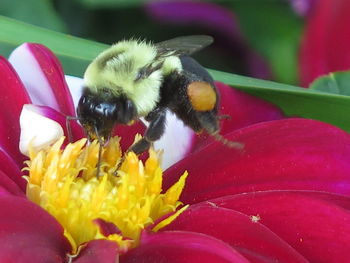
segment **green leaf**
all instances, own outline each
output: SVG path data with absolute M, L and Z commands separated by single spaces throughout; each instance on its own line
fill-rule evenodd
M 221 81 L 251 94 L 262 98 L 280 107 L 286 115 L 315 119 L 330 123 L 350 132 L 350 96 L 328 93 L 312 89 L 305 89 L 293 86 L 269 81 L 256 79 L 218 71 L 210 70 L 211 73 L 216 80 Z M 47 46 L 55 52 L 63 62 L 66 73 L 81 76 L 86 66 L 106 45 L 39 28 L 2 17 L 0 17 L 0 49 L 9 51 L 14 47 L 26 41 L 39 42 Z
M 260 0 L 246 0 L 244 1 L 232 1 L 227 3 L 231 8 L 233 12 L 238 18 L 240 29 L 243 33 L 244 37 L 248 39 L 250 45 L 262 55 L 265 57 L 271 68 L 275 80 L 286 83 L 298 83 L 298 74 L 297 70 L 298 66 L 298 51 L 303 24 L 301 19 L 293 11 L 287 1 L 277 0 L 266 1 Z
M 147 1 L 145 0 L 76 0 L 78 1 L 82 4 L 88 8 L 94 9 L 97 8 L 116 8 L 135 7 L 141 5 Z
M 335 72 L 328 74 L 328 75 L 317 78 L 314 82 L 312 82 L 309 88 L 313 90 L 314 90 L 331 93 L 350 96 L 350 71 L 344 71 L 342 72 Z
M 0 14 L 9 17 L 23 21 L 31 24 L 43 26 L 50 29 L 58 31 L 65 31 L 65 25 L 57 14 L 52 5 L 52 1 L 44 0 L 16 0 L 18 1 L 10 0 L 1 0 L 1 5 Z
M 270 81 L 262 80 L 212 70 L 210 71 L 214 78 L 227 84 L 270 102 L 280 107 L 287 116 L 310 118 L 326 122 L 332 124 L 350 132 L 350 97 L 342 95 L 326 93 L 321 91 L 310 89 L 306 89 L 290 85 L 283 84 Z
M 50 48 L 60 59 L 67 74 L 81 76 L 89 62 L 100 52 L 107 47 L 107 45 L 71 36 L 66 34 L 60 33 L 25 23 L 5 17 L 0 16 L 0 53 L 4 56 L 8 56 L 13 49 L 25 42 L 31 42 L 40 43 Z

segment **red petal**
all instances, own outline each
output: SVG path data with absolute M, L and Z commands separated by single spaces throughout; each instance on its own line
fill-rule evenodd
M 253 222 L 250 217 L 239 212 L 231 210 L 213 206 L 208 203 L 204 204 L 200 204 L 191 206 L 185 211 L 173 222 L 162 230 L 176 230 L 197 232 L 212 236 L 223 241 L 232 246 L 249 260 L 252 262 L 269 262 L 273 261 L 280 262 L 307 262 L 304 258 L 283 240 L 277 236 L 267 228 L 258 222 Z
M 0 196 L 0 240 L 1 244 L 0 249 L 0 257 L 2 262 L 65 262 L 66 255 L 70 250 L 70 245 L 63 235 L 63 229 L 52 216 L 38 206 L 23 198 L 11 196 Z
M 192 262 L 211 263 L 213 262 L 218 263 L 223 262 L 248 263 L 249 261 L 231 247 L 219 240 L 203 234 L 183 231 L 168 231 L 151 234 L 145 234 L 142 236 L 140 246 L 134 249 L 122 256 L 120 261 L 124 263 L 132 262 L 145 263 L 163 262 L 180 263 Z
M 319 0 L 318 5 L 315 5 L 315 10 L 309 18 L 302 43 L 300 57 L 300 72 L 302 85 L 306 86 L 317 77 L 333 71 L 346 70 L 350 69 L 350 56 L 349 52 L 350 38 L 350 27 L 348 26 L 350 22 L 350 18 L 349 14 L 350 10 L 350 2 L 342 0 Z
M 216 86 L 220 94 L 220 102 L 219 115 L 226 116 L 229 118 L 221 120 L 221 134 L 226 134 L 235 130 L 257 123 L 266 121 L 282 119 L 284 116 L 281 110 L 276 106 L 259 98 L 253 96 L 219 82 L 216 82 Z M 208 135 L 205 134 L 198 136 L 193 149 L 197 149 L 209 144 L 214 141 L 213 138 L 208 137 Z
M 75 111 L 73 101 L 68 87 L 65 80 L 63 70 L 61 65 L 59 61 L 52 51 L 43 45 L 39 44 L 31 43 L 27 43 L 28 47 L 36 59 L 39 64 L 41 69 L 47 80 L 55 98 L 57 104 L 59 108 L 55 109 L 61 112 L 66 115 L 75 116 Z M 54 106 L 52 105 L 45 105 L 48 106 Z
M 24 197 L 25 196 L 23 190 L 12 180 L 2 171 L 0 169 L 0 196 L 5 194 L 16 195 Z
M 237 195 L 217 200 L 210 200 L 218 206 L 237 210 L 249 215 L 258 215 L 260 219 L 260 223 L 265 225 L 285 240 L 311 262 L 347 262 L 350 245 L 350 211 L 343 208 L 332 201 L 333 199 L 337 200 L 338 196 L 330 194 L 326 197 L 327 193 L 322 193 L 323 197 L 319 198 L 320 194 L 285 191 L 268 191 L 264 192 L 260 192 Z M 350 200 L 348 197 L 346 201 L 348 208 L 350 204 Z M 343 204 L 345 197 L 341 197 Z
M 23 174 L 20 169 L 19 165 L 15 161 L 15 160 L 10 157 L 8 153 L 4 149 L 0 148 L 0 159 L 1 171 L 3 171 L 6 177 L 7 177 L 17 184 L 22 190 L 24 192 L 26 186 L 26 182 L 23 178 L 22 176 Z
M 10 64 L 4 58 L 0 57 L 0 88 L 1 92 L 0 101 L 0 120 L 1 124 L 0 129 L 0 147 L 16 162 L 19 167 L 22 167 L 24 156 L 19 151 L 19 141 L 20 131 L 19 118 L 23 104 L 32 103 L 18 76 Z
M 350 194 L 350 135 L 334 126 L 317 121 L 305 119 L 285 119 L 281 120 L 261 123 L 238 130 L 230 134 L 227 138 L 245 144 L 244 150 L 230 149 L 218 143 L 212 144 L 197 153 L 187 157 L 166 171 L 164 182 L 166 188 L 177 180 L 180 174 L 187 170 L 189 174 L 181 200 L 185 203 L 192 203 L 230 194 L 275 189 L 323 190 L 338 193 Z
M 276 120 L 284 118 L 284 115 L 280 109 L 276 106 L 266 101 L 224 84 L 216 81 L 216 85 L 220 93 L 221 97 L 219 115 L 229 115 L 231 119 L 222 120 L 221 131 L 222 134 L 226 134 L 234 130 L 242 128 L 256 123 L 273 120 Z
M 135 134 L 139 134 L 143 135 L 146 128 L 144 124 L 140 121 L 137 121 L 137 122 L 130 126 L 124 125 L 117 125 L 114 130 L 113 135 L 117 135 L 121 137 L 121 139 L 120 144 L 123 151 L 127 150 L 133 143 L 135 138 Z
M 114 242 L 106 240 L 94 240 L 87 243 L 86 247 L 82 250 L 77 259 L 72 262 L 76 263 L 114 263 L 118 262 L 118 251 L 117 244 Z
M 113 234 L 117 234 L 121 235 L 122 234 L 121 232 L 115 224 L 111 222 L 105 221 L 104 219 L 98 218 L 96 219 L 94 219 L 93 222 L 98 226 L 100 231 L 103 235 L 107 237 L 108 236 Z

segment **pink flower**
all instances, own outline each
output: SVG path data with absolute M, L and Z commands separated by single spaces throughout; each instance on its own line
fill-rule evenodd
M 181 138 L 181 132 L 186 131 L 187 135 L 182 148 L 186 150 L 165 172 L 164 189 L 172 185 L 185 170 L 190 172 L 180 200 L 185 204 L 190 204 L 189 208 L 170 224 L 155 233 L 148 227 L 142 233 L 139 246 L 124 253 L 120 251 L 115 243 L 108 240 L 96 240 L 88 242 L 73 262 L 115 262 L 119 256 L 119 262 L 264 262 L 346 262 L 350 244 L 350 231 L 348 226 L 350 219 L 349 178 L 350 136 L 345 132 L 328 124 L 306 119 L 284 119 L 280 111 L 270 104 L 218 83 L 222 96 L 221 114 L 229 114 L 231 119 L 222 121 L 222 132 L 226 138 L 245 144 L 243 151 L 232 149 L 202 137 L 197 137 L 185 128 L 174 125 L 176 140 Z M 2 99 L 0 114 L 3 121 L 0 142 L 1 149 L 0 194 L 0 238 L 1 242 L 0 257 L 4 262 L 66 262 L 66 256 L 72 249 L 58 221 L 39 206 L 27 200 L 22 192 L 26 184 L 21 180 L 22 157 L 18 150 L 19 136 L 19 117 L 23 104 L 35 101 L 25 90 L 14 70 L 5 59 L 0 59 Z M 27 44 L 21 48 L 38 61 L 39 68 L 26 63 L 28 70 L 33 71 L 29 78 L 38 72 L 46 72 L 45 78 L 50 79 L 53 75 L 63 90 L 66 86 L 62 70 L 51 52 L 41 45 Z M 71 95 L 65 91 L 63 96 L 49 96 L 50 105 L 43 96 L 42 107 L 36 108 L 45 116 L 54 116 L 62 124 L 58 117 L 64 117 L 59 112 L 74 115 L 72 100 L 66 98 Z M 21 63 L 14 56 L 10 60 L 16 67 L 27 88 L 28 84 L 18 68 Z M 50 84 L 45 94 L 54 94 L 55 87 Z M 75 138 L 81 136 L 81 129 L 76 125 Z M 115 232 L 115 227 L 105 224 L 105 230 Z M 34 50 L 47 56 L 36 56 Z M 57 105 L 54 112 L 50 107 Z M 163 144 L 166 153 L 168 146 Z M 81 222 L 82 228 L 87 222 Z M 131 127 L 131 134 L 136 127 Z
M 350 69 L 350 57 L 349 53 L 350 35 L 349 23 L 350 19 L 348 14 L 350 10 L 350 2 L 342 0 L 319 0 L 314 4 L 313 9 L 310 15 L 307 19 L 306 27 L 301 46 L 300 57 L 300 72 L 301 84 L 306 87 L 315 79 L 320 76 L 331 72 Z

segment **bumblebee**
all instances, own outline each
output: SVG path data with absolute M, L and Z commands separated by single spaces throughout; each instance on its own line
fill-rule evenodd
M 212 37 L 203 35 L 180 37 L 154 44 L 136 40 L 127 40 L 116 43 L 96 57 L 87 68 L 84 75 L 85 87 L 77 108 L 78 119 L 84 128 L 90 140 L 98 139 L 102 145 L 108 140 L 115 125 L 120 124 L 131 124 L 141 116 L 150 123 L 142 139 L 131 146 L 128 150 L 139 154 L 147 150 L 153 142 L 161 138 L 165 130 L 167 109 L 174 112 L 184 123 L 196 132 L 205 131 L 219 140 L 228 143 L 228 141 L 219 135 L 218 115 L 218 108 L 219 96 L 212 77 L 198 62 L 189 56 L 214 42 Z

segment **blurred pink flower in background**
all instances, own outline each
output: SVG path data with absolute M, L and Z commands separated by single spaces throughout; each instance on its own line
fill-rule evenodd
M 318 77 L 335 71 L 348 70 L 350 69 L 350 54 L 349 50 L 350 42 L 350 30 L 349 26 L 350 20 L 349 14 L 350 10 L 350 2 L 345 0 L 318 0 L 311 11 L 307 19 L 306 27 L 301 45 L 300 58 L 300 76 L 302 86 L 306 87 L 314 80 Z
M 145 4 L 145 10 L 151 19 L 162 23 L 166 25 L 171 24 L 179 26 L 196 26 L 203 29 L 208 34 L 213 36 L 215 40 L 215 45 L 222 48 L 234 61 L 241 61 L 246 74 L 253 77 L 266 79 L 271 77 L 271 73 L 265 60 L 248 45 L 244 36 L 240 31 L 239 24 L 233 12 L 219 4 L 213 2 L 193 1 L 181 1 L 173 0 L 171 1 L 150 1 Z
M 310 14 L 311 13 L 314 6 L 315 5 L 316 5 L 319 0 L 289 0 L 290 3 L 292 7 L 297 14 L 301 16 L 306 16 Z

